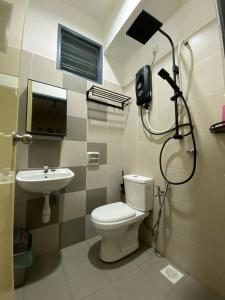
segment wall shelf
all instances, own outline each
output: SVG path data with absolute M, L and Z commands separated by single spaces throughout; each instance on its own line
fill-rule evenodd
M 108 106 L 120 109 L 124 110 L 123 109 L 129 104 L 129 100 L 132 98 L 115 92 L 96 86 L 92 86 L 87 92 L 86 97 L 87 95 L 87 101 L 89 101 L 94 102 L 99 104 Z
M 211 133 L 217 134 L 221 133 L 225 133 L 225 121 L 221 121 L 223 122 L 214 123 L 216 124 L 211 125 L 209 129 Z

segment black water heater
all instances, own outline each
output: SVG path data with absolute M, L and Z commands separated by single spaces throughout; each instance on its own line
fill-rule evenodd
M 143 106 L 146 108 L 148 108 L 149 104 L 152 100 L 152 74 L 151 69 L 149 65 L 146 65 L 140 69 L 136 74 L 136 97 L 137 101 L 136 102 L 138 106 Z

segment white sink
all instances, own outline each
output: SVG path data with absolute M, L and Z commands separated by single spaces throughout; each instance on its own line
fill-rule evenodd
M 58 168 L 60 169 L 50 170 L 46 173 L 44 173 L 44 170 L 35 170 L 19 171 L 16 176 L 16 179 L 19 185 L 24 189 L 30 192 L 40 193 L 45 194 L 50 194 L 51 192 L 59 190 L 67 186 L 70 182 L 74 176 L 74 174 L 70 169 L 66 168 Z

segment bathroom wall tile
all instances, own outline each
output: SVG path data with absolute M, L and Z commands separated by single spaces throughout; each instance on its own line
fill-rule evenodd
M 65 167 L 73 165 L 86 166 L 87 164 L 87 143 L 85 142 L 73 141 L 67 140 L 63 140 L 62 143 L 60 161 L 60 165 L 61 167 Z
M 17 155 L 16 164 L 16 169 L 19 170 L 23 170 L 28 168 L 28 162 L 29 150 L 29 146 L 25 144 L 21 143 L 20 142 L 17 146 L 17 150 L 16 157 Z
M 215 292 L 223 297 L 225 296 L 224 284 L 225 274 L 225 258 L 220 256 L 215 255 L 214 250 L 215 246 L 212 253 L 205 247 L 197 243 L 192 243 L 189 248 L 189 257 L 188 270 L 191 274 L 195 274 L 195 278 L 201 282 L 213 291 Z M 217 299 L 215 296 L 211 299 Z
M 83 79 L 78 76 L 71 74 L 68 73 L 63 71 L 62 73 L 63 77 L 63 88 L 85 95 L 87 90 L 87 80 Z
M 138 147 L 138 161 L 140 165 L 142 165 L 146 164 L 150 165 L 154 164 L 157 160 L 156 152 L 156 148 L 154 143 L 144 142 L 139 142 Z
M 20 75 L 20 88 L 19 92 L 20 96 L 19 101 L 19 105 L 18 126 L 18 132 L 23 133 L 24 133 L 26 125 L 26 116 L 27 96 L 27 82 L 29 78 L 32 78 L 32 61 L 33 57 L 32 53 L 28 52 L 29 51 L 22 50 L 21 56 Z M 17 145 L 20 146 L 20 144 Z
M 87 139 L 87 120 L 83 118 L 80 118 L 69 116 L 67 118 L 67 135 L 65 138 L 65 140 L 79 141 L 86 141 Z
M 87 106 L 88 119 L 90 119 L 98 121 L 107 122 L 107 106 L 105 105 L 99 104 L 94 102 L 88 101 Z
M 55 251 L 59 249 L 59 224 L 53 224 L 55 225 L 51 225 L 36 229 L 31 231 L 32 235 L 32 252 L 34 256 L 37 256 L 49 253 L 53 251 Z
M 68 90 L 68 95 L 67 110 L 67 114 L 70 116 L 82 118 L 87 118 L 87 106 L 86 95 Z
M 107 130 L 107 122 L 90 119 L 89 118 L 87 122 L 88 128 L 88 142 L 106 143 L 108 139 Z
M 21 227 L 25 227 L 26 225 L 26 214 L 27 200 L 32 199 L 39 198 L 37 197 L 42 197 L 42 195 L 25 191 L 25 190 L 20 187 L 16 181 L 15 188 L 15 198 L 14 203 L 15 201 L 14 218 L 14 227 L 16 228 Z
M 204 166 L 204 168 L 210 171 L 210 170 L 219 171 L 223 171 L 225 167 L 224 152 L 225 145 L 221 142 L 219 142 L 221 137 L 218 137 L 214 135 L 209 133 L 210 134 L 202 134 L 198 136 L 198 140 L 199 160 L 199 165 Z M 215 142 L 217 145 L 217 147 L 215 147 Z
M 100 154 L 100 162 L 101 166 L 103 164 L 107 164 L 107 144 L 105 143 L 93 143 L 89 142 L 87 145 L 87 152 L 99 152 Z
M 123 153 L 124 148 L 123 144 L 114 144 L 108 143 L 107 151 L 108 161 L 109 164 L 122 164 L 124 160 L 124 151 Z
M 32 77 L 31 79 L 45 83 L 60 87 L 62 87 L 63 79 L 63 73 L 57 70 L 56 67 L 56 62 L 38 55 L 34 54 L 33 53 L 32 70 Z
M 78 218 L 61 223 L 60 224 L 60 247 L 61 249 L 66 247 L 80 242 L 84 240 L 85 240 L 85 218 L 84 216 Z
M 59 212 L 58 214 L 59 208 L 59 200 L 58 196 L 52 196 L 54 195 L 50 196 L 50 201 L 51 215 L 49 223 L 45 224 L 42 221 L 42 211 L 44 203 L 44 197 L 33 199 L 27 200 L 26 215 L 26 228 L 29 230 L 33 230 L 38 228 L 47 226 L 58 223 L 59 221 Z
M 137 143 L 130 143 L 128 144 L 124 144 L 124 149 L 123 147 L 124 154 L 124 158 L 123 163 L 124 165 L 128 165 L 132 166 L 133 169 L 137 169 L 138 159 L 138 152 Z
M 107 203 L 111 203 L 115 202 L 122 201 L 123 197 L 122 198 L 120 184 L 122 184 L 122 173 L 123 167 L 120 165 L 108 165 L 108 173 L 107 192 Z
M 192 49 L 194 55 L 194 59 L 195 63 L 197 63 L 212 55 L 217 51 L 220 51 L 220 46 L 221 48 L 220 41 L 218 23 L 216 19 L 213 20 L 213 21 L 208 24 L 208 26 L 203 27 L 198 33 L 192 36 L 189 40 L 190 45 Z M 187 55 L 189 54 L 188 52 Z
M 86 209 L 86 191 L 78 191 L 80 192 L 75 192 L 63 194 L 60 195 L 59 202 L 59 209 L 60 222 L 63 222 L 71 220 L 85 215 Z
M 91 219 L 91 215 L 86 215 L 85 218 L 85 238 L 86 240 L 91 238 L 95 236 L 96 236 L 96 232 L 94 227 L 93 227 Z
M 123 143 L 124 133 L 126 121 L 126 108 L 123 110 L 117 109 L 112 107 L 108 107 L 107 110 L 107 122 L 108 142 L 111 143 L 119 143 L 119 144 Z
M 189 246 L 189 240 L 182 235 L 174 232 L 171 232 L 169 240 L 167 237 L 168 233 L 162 225 L 160 229 L 158 245 L 159 250 L 161 253 L 165 253 L 165 256 L 173 263 L 177 265 L 186 272 L 187 272 L 188 266 Z
M 98 207 L 106 204 L 107 202 L 107 188 L 105 187 L 106 188 L 101 188 L 97 189 L 87 190 L 86 195 L 86 214 L 91 214 L 91 213 L 94 209 Z
M 60 161 L 61 141 L 57 140 L 34 140 L 31 145 L 27 146 L 29 147 L 28 162 L 28 167 L 31 168 L 41 168 L 45 165 L 47 165 L 51 167 L 55 167 L 59 166 Z
M 0 73 L 6 74 L 17 77 L 19 76 L 20 57 L 20 49 L 9 47 L 7 49 L 7 53 L 3 55 L 0 56 Z
M 132 120 L 131 122 L 127 122 L 125 127 L 124 134 L 124 143 L 133 143 L 137 142 L 137 124 L 136 120 L 134 121 Z
M 223 66 L 221 52 L 219 51 L 197 64 L 194 69 L 193 82 L 192 87 L 190 93 L 190 98 L 195 99 L 197 99 L 205 97 L 219 91 L 224 88 L 223 70 Z M 209 74 L 209 69 L 210 71 L 210 77 Z
M 67 193 L 75 192 L 85 190 L 86 188 L 86 167 L 80 166 L 76 167 L 69 167 L 75 174 L 74 178 L 72 179 L 70 183 L 63 191 L 64 191 Z
M 101 165 L 98 167 L 94 167 L 96 166 L 91 167 L 87 167 L 87 181 L 86 188 L 89 189 L 93 189 L 105 187 L 107 186 L 107 166 L 105 165 Z

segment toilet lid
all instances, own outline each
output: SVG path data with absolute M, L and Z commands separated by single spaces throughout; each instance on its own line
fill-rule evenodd
M 117 222 L 131 218 L 135 216 L 136 215 L 135 210 L 131 208 L 127 205 L 121 202 L 115 202 L 117 203 L 108 204 L 97 208 L 93 210 L 91 216 L 95 221 L 103 223 L 110 223 Z

